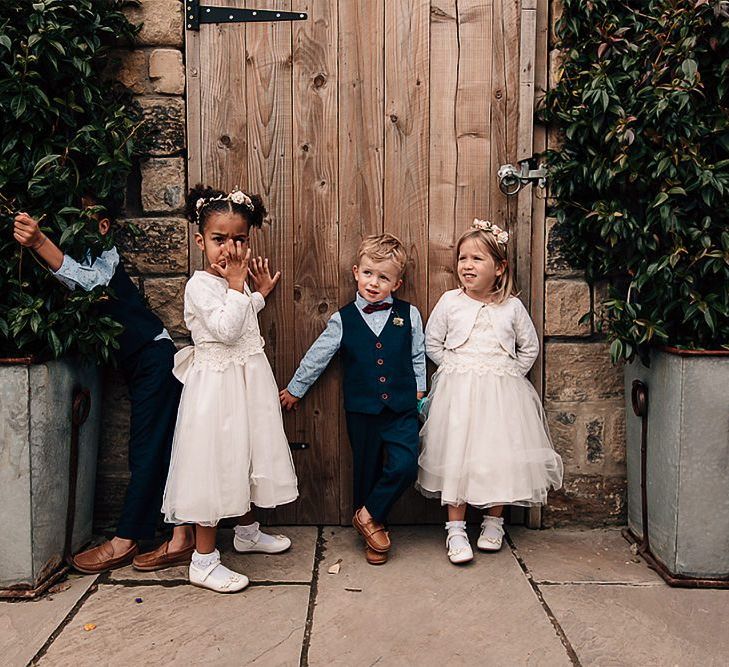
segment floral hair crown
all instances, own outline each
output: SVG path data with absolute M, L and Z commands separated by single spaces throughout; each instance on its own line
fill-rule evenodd
M 509 233 L 489 221 L 476 218 L 473 219 L 472 227 L 483 231 L 492 233 L 496 238 L 497 242 L 503 245 L 507 244 L 509 239 Z
M 250 210 L 254 211 L 254 205 L 250 197 L 237 186 L 235 186 L 231 192 L 227 195 L 222 194 L 214 197 L 206 198 L 202 197 L 197 200 L 196 205 L 196 218 L 199 223 L 201 210 L 207 205 L 215 201 L 230 201 L 235 204 L 244 205 Z

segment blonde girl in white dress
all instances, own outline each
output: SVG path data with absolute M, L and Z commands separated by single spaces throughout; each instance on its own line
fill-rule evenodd
M 198 186 L 188 195 L 188 217 L 200 225 L 195 240 L 207 260 L 208 269 L 194 272 L 185 289 L 184 316 L 194 344 L 177 352 L 173 373 L 184 385 L 178 413 L 169 470 L 162 507 L 167 523 L 196 523 L 196 547 L 189 569 L 190 583 L 220 592 L 236 592 L 248 585 L 248 578 L 223 566 L 216 545 L 216 526 L 220 519 L 248 515 L 252 505 L 270 508 L 293 501 L 298 496 L 296 475 L 282 421 L 277 385 L 264 352 L 256 314 L 266 305 L 264 299 L 274 288 L 281 274 L 270 275 L 268 260 L 252 259 L 248 241 L 253 228 L 260 227 L 266 211 L 260 199 L 236 189 L 229 194 Z M 262 534 L 257 523 L 244 523 L 235 527 L 234 546 L 237 551 L 278 552 L 291 546 L 287 537 Z M 253 294 L 245 282 L 250 275 L 256 289 Z
M 467 504 L 486 510 L 477 547 L 485 551 L 499 551 L 504 533 L 502 516 L 504 505 L 532 506 L 546 504 L 548 490 L 561 487 L 563 470 L 561 458 L 552 447 L 540 399 L 526 376 L 538 354 L 538 338 L 527 311 L 517 296 L 506 256 L 508 233 L 487 221 L 475 220 L 472 228 L 463 234 L 457 244 L 457 275 L 462 287 L 445 293 L 434 308 L 426 327 L 426 353 L 439 367 L 433 378 L 426 410 L 427 417 L 421 431 L 422 446 L 417 487 L 427 497 L 437 497 L 448 509 L 446 548 L 452 563 L 468 563 L 474 555 L 467 536 L 465 518 Z

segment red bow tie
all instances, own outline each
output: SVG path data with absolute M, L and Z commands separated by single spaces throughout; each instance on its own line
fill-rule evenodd
M 387 310 L 392 307 L 392 303 L 387 303 L 373 304 L 369 303 L 362 309 L 364 313 L 369 314 L 379 311 Z

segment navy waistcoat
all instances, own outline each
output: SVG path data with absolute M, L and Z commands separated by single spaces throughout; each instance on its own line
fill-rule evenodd
M 416 380 L 412 360 L 412 335 L 409 303 L 395 299 L 388 319 L 379 337 L 370 329 L 354 302 L 340 309 L 343 328 L 340 350 L 344 375 L 343 382 L 344 406 L 347 411 L 378 415 L 386 406 L 396 412 L 404 412 L 417 406 Z M 400 318 L 400 326 L 393 323 L 394 318 Z
M 153 340 L 161 333 L 164 327 L 161 321 L 147 306 L 137 288 L 131 280 L 120 261 L 108 286 L 111 291 L 110 296 L 99 304 L 99 311 L 122 325 L 124 329 L 117 339 L 120 347 L 114 353 L 117 360 L 123 361 Z

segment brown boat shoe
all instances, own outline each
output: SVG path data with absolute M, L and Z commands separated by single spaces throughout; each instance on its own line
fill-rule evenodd
M 169 541 L 165 541 L 155 550 L 135 556 L 132 564 L 134 568 L 139 571 L 154 571 L 178 565 L 189 565 L 193 553 L 195 549 L 195 545 L 193 544 L 180 550 L 169 552 Z
M 138 553 L 138 547 L 135 542 L 131 547 L 121 554 L 117 556 L 114 555 L 114 550 L 109 541 L 107 541 L 97 546 L 75 555 L 71 559 L 73 566 L 79 571 L 86 574 L 97 574 L 128 565 Z
M 352 521 L 353 525 L 364 538 L 368 547 L 374 551 L 381 553 L 385 553 L 391 548 L 391 542 L 388 534 L 383 525 L 377 522 L 373 519 L 364 522 L 359 519 L 359 510 L 355 513 Z
M 365 555 L 367 563 L 374 565 L 381 565 L 386 563 L 388 559 L 388 553 L 386 552 L 383 553 L 375 551 L 371 549 L 367 546 L 365 549 Z

